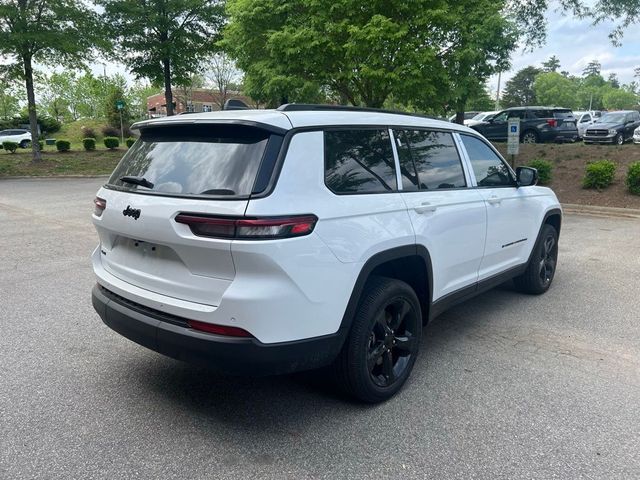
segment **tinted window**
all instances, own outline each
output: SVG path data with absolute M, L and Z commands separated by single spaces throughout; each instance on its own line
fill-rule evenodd
M 587 114 L 583 116 L 580 122 L 583 123 L 591 121 L 591 116 L 588 114 Z
M 484 142 L 478 138 L 467 135 L 461 135 L 466 150 L 470 159 L 478 186 L 513 186 L 514 182 L 508 168 L 497 154 Z
M 573 112 L 570 110 L 557 110 L 553 111 L 553 117 L 556 118 L 562 119 L 569 118 L 573 118 L 574 116 Z
M 466 187 L 466 183 L 460 159 L 451 134 L 442 132 L 415 130 L 399 130 L 395 133 L 398 147 L 403 185 L 403 191 L 414 191 L 420 189 L 436 189 Z
M 220 125 L 189 125 L 191 126 L 159 127 L 143 130 L 140 139 L 130 148 L 116 168 L 108 183 L 129 190 L 149 191 L 173 194 L 189 194 L 223 196 L 246 196 L 251 193 L 258 168 L 271 133 L 256 128 Z M 154 184 L 152 188 L 148 188 L 121 181 L 122 176 L 142 177 Z
M 324 135 L 325 153 L 325 181 L 328 188 L 337 193 L 381 193 L 397 190 L 396 175 L 393 156 L 388 131 L 384 129 L 354 129 L 346 130 L 325 131 Z
M 553 118 L 553 114 L 550 110 L 538 109 L 530 109 L 532 110 L 528 110 L 528 117 L 536 119 Z

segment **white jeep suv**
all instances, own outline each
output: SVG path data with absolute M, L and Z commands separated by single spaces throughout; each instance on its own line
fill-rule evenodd
M 17 144 L 22 148 L 26 148 L 30 145 L 32 138 L 31 134 L 28 130 L 22 129 L 9 129 L 0 131 L 0 145 L 4 142 L 13 142 Z
M 93 219 L 101 242 L 91 258 L 98 282 L 93 291 L 93 305 L 107 326 L 137 343 L 177 359 L 207 365 L 228 373 L 259 375 L 284 373 L 333 365 L 343 386 L 354 396 L 369 403 L 385 400 L 398 391 L 409 375 L 419 352 L 423 325 L 450 306 L 513 278 L 521 291 L 540 295 L 550 287 L 555 271 L 562 214 L 559 202 L 551 189 L 536 186 L 537 171 L 523 166 L 514 172 L 485 138 L 467 127 L 418 116 L 363 109 L 293 104 L 270 110 L 227 111 L 156 119 L 135 124 L 141 135 L 97 194 Z

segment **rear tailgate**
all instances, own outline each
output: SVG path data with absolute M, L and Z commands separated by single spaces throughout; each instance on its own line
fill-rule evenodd
M 556 121 L 557 129 L 564 132 L 573 132 L 577 133 L 577 120 L 573 114 L 572 110 L 553 110 L 553 116 Z
M 256 187 L 256 178 L 265 176 L 261 167 L 275 163 L 265 157 L 278 154 L 271 145 L 280 146 L 281 137 L 258 127 L 219 125 L 190 125 L 143 129 L 141 137 L 120 162 L 109 181 L 97 194 L 106 202 L 106 208 L 95 211 L 93 219 L 100 238 L 100 262 L 105 271 L 123 281 L 149 291 L 187 301 L 216 306 L 235 275 L 231 249 L 231 239 L 196 236 L 189 226 L 175 221 L 177 214 L 188 213 L 234 217 L 244 216 L 250 196 Z

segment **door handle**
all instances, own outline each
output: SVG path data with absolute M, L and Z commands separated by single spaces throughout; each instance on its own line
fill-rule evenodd
M 432 212 L 436 210 L 438 205 L 434 205 L 429 202 L 423 202 L 418 206 L 414 207 L 415 212 L 419 214 L 422 214 L 428 212 Z
M 495 195 L 492 195 L 486 199 L 489 204 L 496 205 L 501 203 L 501 198 Z

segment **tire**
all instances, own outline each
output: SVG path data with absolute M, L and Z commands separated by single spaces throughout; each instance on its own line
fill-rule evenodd
M 618 133 L 614 139 L 614 144 L 619 145 L 623 145 L 625 142 L 624 137 L 622 133 Z
M 554 277 L 557 264 L 558 248 L 558 234 L 554 227 L 546 223 L 542 229 L 540 237 L 534 248 L 529 263 L 525 272 L 520 276 L 514 278 L 514 282 L 518 290 L 525 293 L 538 295 L 544 293 L 549 289 Z
M 19 143 L 20 148 L 24 149 L 28 148 L 28 147 L 31 142 L 27 140 L 24 140 Z
M 422 319 L 419 301 L 413 289 L 403 281 L 382 277 L 371 277 L 366 284 L 348 336 L 335 364 L 337 380 L 347 393 L 361 401 L 369 403 L 377 403 L 387 400 L 400 390 L 412 371 L 419 350 L 422 331 Z
M 529 144 L 533 144 L 538 143 L 539 140 L 537 132 L 533 130 L 528 130 L 523 133 L 522 139 L 522 143 Z

